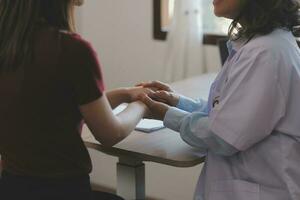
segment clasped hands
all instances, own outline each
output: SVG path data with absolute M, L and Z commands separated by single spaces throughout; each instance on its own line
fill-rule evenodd
M 130 91 L 131 101 L 140 101 L 144 103 L 147 107 L 147 111 L 145 117 L 154 119 L 163 120 L 165 116 L 165 115 L 169 108 L 177 105 L 179 100 L 179 95 L 176 94 L 170 86 L 166 84 L 159 81 L 153 81 L 149 82 L 143 82 L 138 84 L 134 87 L 129 89 Z

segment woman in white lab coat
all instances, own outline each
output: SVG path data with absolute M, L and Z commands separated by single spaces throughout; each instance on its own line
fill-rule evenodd
M 300 200 L 300 75 L 300 52 L 292 32 L 297 24 L 299 5 L 295 0 L 213 0 L 214 11 L 217 16 L 233 19 L 229 32 L 229 40 L 228 44 L 229 56 L 221 71 L 212 85 L 208 102 L 204 100 L 195 101 L 177 94 L 165 84 L 157 81 L 140 84 L 146 87 L 156 87 L 161 90 L 150 96 L 142 95 L 141 99 L 146 103 L 152 112 L 154 118 L 164 120 L 165 126 L 179 132 L 183 140 L 198 149 L 202 153 L 206 155 L 206 161 L 200 177 L 195 195 L 195 200 Z

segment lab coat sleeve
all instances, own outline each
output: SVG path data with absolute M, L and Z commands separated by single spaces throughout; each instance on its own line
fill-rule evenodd
M 208 108 L 207 107 L 207 101 L 206 101 L 202 99 L 195 100 L 184 96 L 180 96 L 179 99 L 179 101 L 176 107 L 179 109 L 189 112 L 200 111 L 198 112 L 203 112 L 207 113 Z
M 209 126 L 208 119 L 206 113 L 200 112 L 189 113 L 185 111 L 175 108 L 170 108 L 167 112 L 164 121 L 164 125 L 169 128 L 180 133 L 181 138 L 187 143 L 192 146 L 199 149 L 200 151 L 205 152 L 209 150 L 214 153 L 223 156 L 229 156 L 239 151 L 233 147 L 222 139 L 209 130 Z
M 218 136 L 238 150 L 243 151 L 253 146 L 269 136 L 276 127 L 276 125 L 285 114 L 285 109 L 286 101 L 282 91 L 278 77 L 279 67 L 285 67 L 276 51 L 268 50 L 253 50 L 242 53 L 237 61 L 233 65 L 227 81 L 224 86 L 221 96 L 219 104 L 213 108 L 209 118 L 209 129 Z

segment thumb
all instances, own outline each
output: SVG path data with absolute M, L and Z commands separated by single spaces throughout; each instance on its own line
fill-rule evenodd
M 165 91 L 158 91 L 155 93 L 156 97 L 157 97 L 161 99 L 163 99 L 167 101 L 169 101 L 171 97 L 169 93 Z
M 144 84 L 142 81 L 141 83 L 135 84 L 135 87 L 143 86 Z
M 147 85 L 148 82 L 141 82 L 134 85 L 137 87 L 145 87 L 143 86 Z
M 154 103 L 155 103 L 149 96 L 145 94 L 141 94 L 139 97 L 139 101 L 140 100 L 149 108 L 153 107 Z

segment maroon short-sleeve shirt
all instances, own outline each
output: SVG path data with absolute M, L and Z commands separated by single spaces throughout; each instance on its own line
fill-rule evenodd
M 92 167 L 88 152 L 80 136 L 83 119 L 80 113 L 79 106 L 94 101 L 102 96 L 103 87 L 103 81 L 99 63 L 96 55 L 89 43 L 82 39 L 79 35 L 63 32 L 49 28 L 44 28 L 36 32 L 34 44 L 33 60 L 21 67 L 16 71 L 3 74 L 0 74 L 0 152 L 3 162 L 3 168 L 9 172 L 21 175 L 44 177 L 64 177 L 82 175 L 90 173 Z

